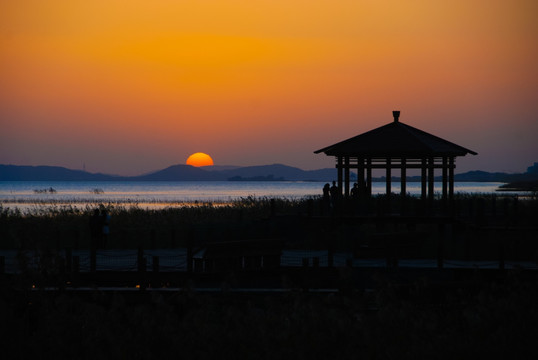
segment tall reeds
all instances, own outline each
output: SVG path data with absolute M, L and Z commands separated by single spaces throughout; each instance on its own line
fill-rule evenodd
M 522 199 L 484 194 L 473 195 L 457 194 L 451 207 L 446 211 L 441 199 L 435 199 L 432 210 L 423 213 L 423 202 L 418 198 L 411 197 L 403 199 L 395 195 L 389 197 L 377 196 L 362 204 L 349 199 L 342 203 L 341 211 L 325 211 L 319 197 L 299 199 L 247 197 L 227 202 L 195 202 L 174 204 L 161 208 L 147 209 L 136 204 L 112 203 L 99 204 L 95 203 L 52 204 L 46 207 L 37 205 L 25 212 L 0 206 L 0 248 L 11 249 L 44 247 L 61 249 L 66 248 L 90 248 L 89 218 L 95 208 L 106 209 L 111 216 L 108 248 L 120 248 L 155 247 L 159 248 L 184 247 L 188 241 L 202 242 L 224 240 L 279 237 L 290 240 L 298 246 L 321 248 L 330 240 L 340 248 L 352 247 L 356 238 L 378 231 L 375 227 L 347 225 L 338 220 L 342 218 L 392 216 L 432 216 L 443 215 L 481 226 L 534 226 L 538 221 L 538 201 L 530 198 Z M 416 231 L 433 231 L 428 227 L 423 226 Z M 309 221 L 312 217 L 326 220 L 320 221 Z

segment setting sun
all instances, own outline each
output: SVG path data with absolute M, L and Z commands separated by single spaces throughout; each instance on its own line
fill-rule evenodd
M 197 167 L 204 166 L 210 166 L 214 165 L 213 159 L 207 154 L 199 152 L 198 152 L 189 156 L 187 160 L 186 159 L 186 164 L 189 165 Z

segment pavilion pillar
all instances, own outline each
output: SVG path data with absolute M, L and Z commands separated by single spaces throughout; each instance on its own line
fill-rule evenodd
M 406 213 L 407 209 L 406 188 L 406 168 L 407 170 L 406 162 L 406 158 L 401 158 L 401 177 L 400 181 L 401 187 L 400 195 L 401 193 L 400 200 L 400 210 L 402 215 Z
M 402 198 L 405 197 L 406 193 L 406 160 L 407 159 L 403 158 L 401 160 L 401 194 Z
M 387 196 L 390 196 L 391 192 L 391 158 L 387 158 L 386 161 L 386 192 Z
M 448 166 L 448 158 L 445 156 L 443 156 L 442 161 L 442 200 L 444 209 L 446 210 L 447 201 L 448 195 L 448 188 L 447 190 L 448 180 L 447 168 Z
M 428 199 L 430 211 L 433 207 L 434 193 L 434 158 L 430 156 L 429 160 L 428 173 Z
M 448 178 L 449 186 L 448 193 L 449 201 L 451 205 L 452 206 L 454 198 L 454 170 L 455 166 L 454 161 L 454 157 L 450 157 L 449 160 L 449 173 Z
M 357 168 L 357 173 L 359 190 L 359 194 L 364 195 L 362 194 L 366 194 L 366 189 L 364 177 L 364 159 L 362 158 L 358 158 L 357 163 L 358 167 Z
M 343 173 L 343 158 L 342 156 L 338 156 L 337 159 L 337 178 L 338 176 L 337 183 L 338 189 L 340 194 L 342 193 Z
M 348 197 L 350 193 L 350 160 L 349 156 L 346 156 L 344 159 L 345 166 L 344 171 L 345 180 L 344 183 L 344 193 L 345 197 Z
M 426 167 L 427 167 L 426 163 L 426 159 L 423 158 L 422 160 L 421 169 L 421 199 L 424 200 L 426 199 L 426 186 L 427 176 Z
M 373 159 L 369 158 L 367 160 L 367 169 L 366 167 L 367 172 L 366 174 L 367 182 L 366 187 L 367 185 L 367 190 L 368 196 L 371 196 L 372 192 L 372 160 Z

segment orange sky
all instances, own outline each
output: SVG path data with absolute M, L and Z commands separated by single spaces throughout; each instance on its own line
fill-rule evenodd
M 185 162 L 190 154 L 201 151 L 210 154 L 217 165 L 257 165 L 279 163 L 310 169 L 333 166 L 333 159 L 312 151 L 392 121 L 391 110 L 402 110 L 401 121 L 479 152 L 478 156 L 457 159 L 457 172 L 475 169 L 494 171 L 522 172 L 538 158 L 538 43 L 537 0 L 457 0 L 286 0 L 185 1 L 165 0 L 144 1 L 132 0 L 32 0 L 0 1 L 0 163 L 24 165 L 56 165 L 99 172 L 134 175 Z

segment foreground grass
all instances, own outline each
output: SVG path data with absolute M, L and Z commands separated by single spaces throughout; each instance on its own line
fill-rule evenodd
M 0 294 L 0 335 L 4 340 L 3 353 L 14 354 L 11 358 L 146 359 L 152 358 L 221 359 L 402 359 L 512 358 L 531 359 L 538 355 L 535 345 L 538 317 L 538 283 L 536 278 L 521 278 L 517 274 L 501 281 L 476 283 L 473 287 L 436 288 L 420 282 L 403 289 L 389 284 L 374 292 L 349 295 L 328 295 L 297 293 L 270 296 L 240 295 L 226 293 L 207 295 L 185 292 L 165 295 L 136 293 L 130 294 L 92 292 L 84 296 L 57 292 L 6 292 L 5 288 Z

